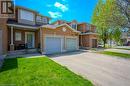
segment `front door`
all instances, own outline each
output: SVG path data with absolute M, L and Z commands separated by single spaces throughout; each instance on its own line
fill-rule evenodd
M 92 39 L 92 48 L 96 48 L 97 46 L 97 39 Z
M 27 45 L 28 48 L 34 48 L 34 32 L 26 32 L 25 37 L 25 41 Z

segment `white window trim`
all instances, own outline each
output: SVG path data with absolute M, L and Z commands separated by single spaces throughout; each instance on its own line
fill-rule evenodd
M 75 23 L 71 23 L 71 26 L 72 28 L 77 30 L 77 24 Z M 72 25 L 76 25 L 76 28 L 73 28 Z
M 42 17 L 40 16 L 36 16 L 36 22 L 42 22 Z M 39 18 L 38 19 L 38 17 L 39 17 Z
M 48 21 L 46 17 L 43 17 L 42 20 L 43 23 L 48 23 Z M 45 20 L 44 21 L 44 19 L 45 19 Z
M 35 14 L 32 12 L 26 10 L 20 9 L 19 12 L 19 16 L 20 14 L 19 19 L 22 19 L 30 21 L 34 21 L 35 17 Z
M 15 41 L 21 41 L 22 39 L 22 33 L 20 32 L 15 32 Z M 19 36 L 21 37 L 18 37 Z

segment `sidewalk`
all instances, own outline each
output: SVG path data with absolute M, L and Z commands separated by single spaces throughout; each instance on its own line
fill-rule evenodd
M 107 49 L 104 51 L 108 51 L 121 53 L 130 54 L 130 50 L 117 49 Z

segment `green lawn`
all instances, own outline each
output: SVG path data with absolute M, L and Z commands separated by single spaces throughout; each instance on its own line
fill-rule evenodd
M 11 86 L 9 85 L 16 86 L 93 86 L 91 82 L 85 79 L 80 76 L 75 74 L 67 69 L 67 68 L 60 65 L 51 60 L 46 57 L 42 58 L 22 58 L 6 59 L 2 68 L 0 71 L 0 86 Z
M 120 53 L 108 51 L 101 51 L 103 52 L 99 52 L 99 53 L 108 55 L 121 57 L 124 58 L 130 58 L 130 54 Z

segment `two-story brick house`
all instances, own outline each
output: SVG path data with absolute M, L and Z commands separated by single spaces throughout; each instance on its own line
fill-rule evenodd
M 86 22 L 82 23 L 79 23 L 75 20 L 74 20 L 71 22 L 69 22 L 61 20 L 58 20 L 54 22 L 51 24 L 57 25 L 64 24 L 65 23 L 72 27 L 74 29 L 81 32 L 79 36 L 79 46 L 82 48 L 89 48 L 87 49 L 92 48 L 96 48 L 97 46 L 98 34 L 96 32 L 96 26 L 95 26 L 91 24 L 85 23 Z
M 69 51 L 76 50 L 79 48 L 79 31 L 75 30 L 68 25 L 67 24 L 55 25 L 51 25 L 50 26 L 49 21 L 51 18 L 44 16 L 35 11 L 34 10 L 18 6 L 16 6 L 15 9 L 15 18 L 0 18 L 0 54 L 5 54 L 9 52 L 18 53 L 18 51 L 24 52 L 27 48 L 29 50 L 33 49 L 37 51 L 39 49 L 42 54 L 49 54 L 63 52 Z M 74 46 L 71 46 L 72 45 Z

